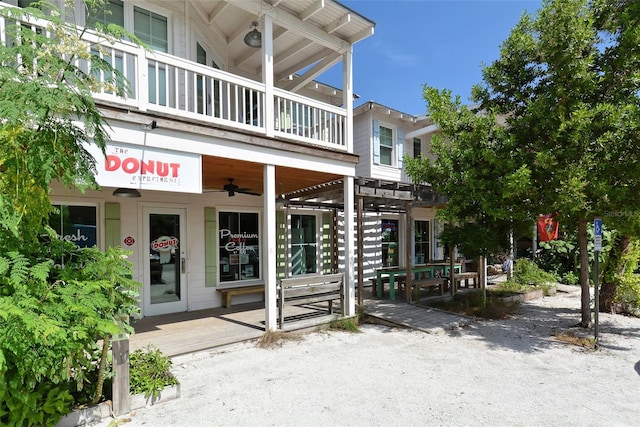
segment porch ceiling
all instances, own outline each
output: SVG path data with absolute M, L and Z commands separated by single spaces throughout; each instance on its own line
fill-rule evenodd
M 344 205 L 343 176 L 287 167 L 278 166 L 275 171 L 276 179 L 276 195 L 280 201 L 292 206 L 299 206 L 342 209 Z M 389 212 L 404 212 L 410 202 L 412 207 L 434 207 L 446 204 L 447 198 L 436 193 L 430 185 L 417 185 L 360 177 L 355 180 L 355 197 L 363 197 L 363 206 L 366 211 Z M 231 178 L 235 185 L 249 192 L 263 194 L 263 165 L 259 163 L 208 156 L 203 156 L 203 192 L 222 191 Z
M 202 156 L 203 182 L 203 192 L 223 191 L 224 185 L 229 183 L 229 179 L 234 179 L 233 183 L 249 192 L 263 194 L 263 165 L 259 163 L 208 156 Z M 334 181 L 342 177 L 337 175 L 287 167 L 278 166 L 275 171 L 276 185 L 276 193 L 278 197 L 282 194 L 288 193 Z
M 191 0 L 195 12 L 194 19 L 203 19 L 208 25 L 216 39 L 226 41 L 229 68 L 245 72 L 249 75 L 260 75 L 262 64 L 261 49 L 250 48 L 244 44 L 243 38 L 250 30 L 252 21 L 258 21 L 262 32 L 263 16 L 266 12 L 273 17 L 274 78 L 276 86 L 295 92 L 304 89 L 326 92 L 327 97 L 326 102 L 342 102 L 341 96 L 335 96 L 335 88 L 325 87 L 320 89 L 312 80 L 329 68 L 342 60 L 341 54 L 345 52 L 348 46 L 373 34 L 375 23 L 333 0 Z

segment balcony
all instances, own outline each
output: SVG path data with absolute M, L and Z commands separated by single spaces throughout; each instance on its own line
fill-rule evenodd
M 267 87 L 262 83 L 166 54 L 157 52 L 150 52 L 132 45 L 120 42 L 115 44 L 102 44 L 100 49 L 95 49 L 95 53 L 100 59 L 108 62 L 126 78 L 130 87 L 128 94 L 123 90 L 95 93 L 95 99 L 142 112 L 156 113 L 223 127 L 265 135 L 286 138 L 302 143 L 322 146 L 335 150 L 346 150 L 347 110 L 277 88 L 273 89 L 271 99 L 267 100 Z M 267 106 L 272 106 L 272 120 L 267 120 Z M 111 76 L 98 75 L 99 80 L 108 80 Z M 83 65 L 91 70 L 91 63 Z
M 133 111 L 160 115 L 166 118 L 172 118 L 337 151 L 350 152 L 351 102 L 344 101 L 353 94 L 323 85 L 326 92 L 314 89 L 317 77 L 342 60 L 347 66 L 343 68 L 343 81 L 351 82 L 351 60 L 352 44 L 373 34 L 373 23 L 334 1 L 316 3 L 284 0 L 275 6 L 260 0 L 225 0 L 218 3 L 192 0 L 180 4 L 181 9 L 173 12 L 173 30 L 178 37 L 185 36 L 179 31 L 191 31 L 180 22 L 190 16 L 198 29 L 209 32 L 211 45 L 224 54 L 226 71 L 187 60 L 195 33 L 186 36 L 188 42 L 174 47 L 175 55 L 145 49 L 126 41 L 109 42 L 88 31 L 83 35 L 92 58 L 76 64 L 102 82 L 115 80 L 113 75 L 106 75 L 95 66 L 96 61 L 106 61 L 121 74 L 114 85 L 93 95 L 98 103 Z M 8 25 L 17 24 L 23 28 L 28 27 L 42 34 L 49 34 L 45 21 L 22 21 L 0 17 L 0 43 L 12 43 L 6 32 Z M 242 40 L 249 22 L 260 20 L 265 47 L 258 49 L 247 47 Z

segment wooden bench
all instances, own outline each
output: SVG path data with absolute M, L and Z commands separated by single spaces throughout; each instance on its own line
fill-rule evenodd
M 235 295 L 247 294 L 256 293 L 264 293 L 264 284 L 260 285 L 256 285 L 239 287 L 235 287 L 220 289 L 216 290 L 222 294 L 222 303 L 224 308 L 230 308 L 231 306 L 232 297 Z
M 469 280 L 473 280 L 473 287 L 479 287 L 479 272 L 465 272 L 461 273 L 454 274 L 454 289 L 457 290 L 463 282 L 466 288 L 470 287 L 469 286 Z
M 447 281 L 447 278 L 442 277 L 440 278 L 435 278 L 417 279 L 412 282 L 412 286 L 414 293 L 414 298 L 418 299 L 420 296 L 420 290 L 424 288 L 430 289 L 433 288 L 438 288 L 440 296 L 444 295 L 444 292 Z
M 344 274 L 336 274 L 305 276 L 296 277 L 281 279 L 278 288 L 277 297 L 279 327 L 282 328 L 285 320 L 285 304 L 295 305 L 322 302 L 328 302 L 328 310 L 329 314 L 333 314 L 333 301 L 338 300 L 343 301 Z

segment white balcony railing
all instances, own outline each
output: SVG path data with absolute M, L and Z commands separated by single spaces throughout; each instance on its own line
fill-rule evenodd
M 130 88 L 126 92 L 124 80 L 110 89 L 104 89 L 94 94 L 96 100 L 103 101 L 144 112 L 154 112 L 181 118 L 291 139 L 302 143 L 318 145 L 339 150 L 347 150 L 347 135 L 346 110 L 289 92 L 274 88 L 273 99 L 268 101 L 264 84 L 167 54 L 149 51 L 127 42 L 110 43 L 89 32 L 84 37 L 94 58 L 109 62 L 127 81 Z M 76 64 L 102 81 L 109 81 L 113 76 L 104 74 L 93 67 L 91 61 L 81 61 Z M 5 18 L 0 17 L 0 42 L 8 43 L 5 31 L 7 23 Z M 34 30 L 45 31 L 46 23 L 23 23 Z M 267 107 L 273 109 L 273 123 L 267 123 Z

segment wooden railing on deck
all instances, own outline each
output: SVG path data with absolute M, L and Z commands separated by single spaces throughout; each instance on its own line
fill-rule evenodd
M 123 75 L 121 80 L 92 68 L 92 61 L 79 61 L 75 64 L 88 72 L 92 72 L 101 81 L 115 80 L 114 85 L 95 93 L 95 99 L 143 112 L 155 112 L 197 121 L 296 140 L 301 143 L 319 145 L 334 149 L 347 151 L 347 118 L 345 109 L 321 102 L 276 88 L 272 91 L 274 99 L 267 99 L 265 84 L 160 52 L 151 52 L 125 41 L 111 43 L 88 31 L 84 37 L 93 56 L 106 61 Z M 0 42 L 7 42 L 6 27 L 10 22 L 0 16 Z M 35 30 L 46 31 L 46 22 L 33 21 L 29 23 L 19 22 Z M 271 102 L 273 106 L 273 123 L 267 123 L 267 107 Z

